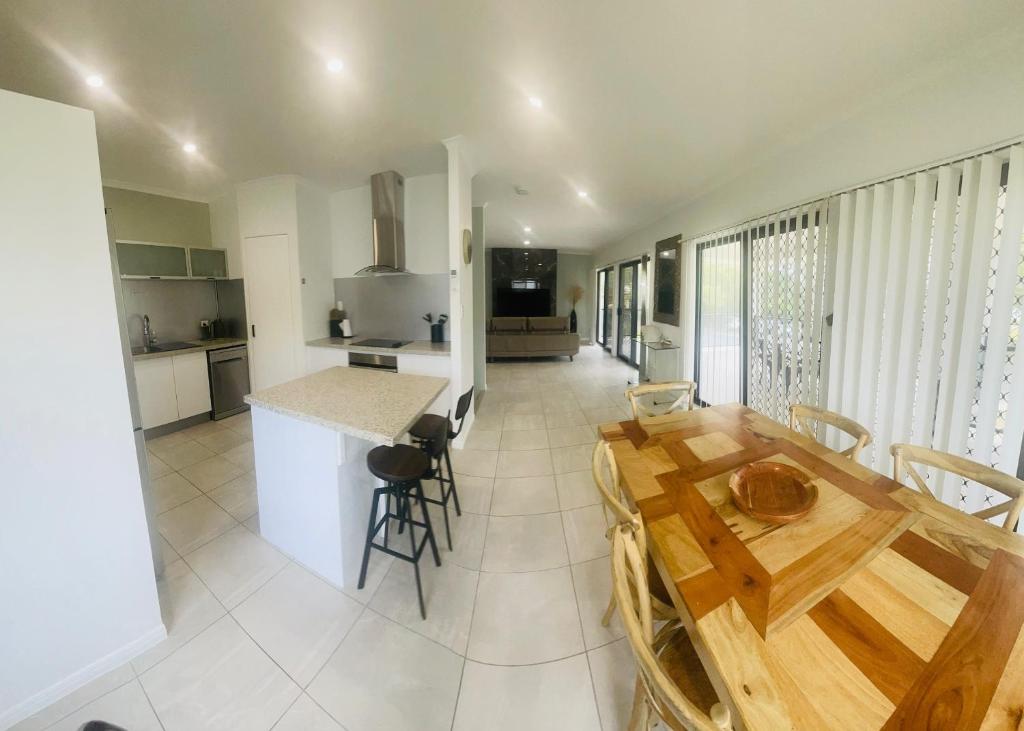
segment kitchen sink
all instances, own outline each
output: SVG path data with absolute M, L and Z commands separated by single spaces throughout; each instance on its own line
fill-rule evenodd
M 182 342 L 169 342 L 167 343 L 162 343 L 141 347 L 137 347 L 132 349 L 133 354 L 159 353 L 198 347 L 194 343 Z

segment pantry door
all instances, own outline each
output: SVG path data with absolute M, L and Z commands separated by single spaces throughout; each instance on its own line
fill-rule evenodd
M 289 239 L 287 235 L 246 237 L 243 241 L 243 263 L 252 383 L 252 391 L 264 389 L 295 378 L 301 375 L 295 361 L 295 347 L 296 327 L 293 317 Z

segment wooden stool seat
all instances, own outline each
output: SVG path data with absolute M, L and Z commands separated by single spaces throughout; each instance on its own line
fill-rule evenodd
M 427 413 L 420 417 L 412 426 L 409 430 L 409 434 L 415 439 L 422 440 L 431 438 L 438 433 L 444 423 L 448 423 L 449 436 L 451 436 L 451 423 L 447 416 L 438 415 L 438 414 Z
M 683 627 L 677 623 L 669 623 L 655 638 L 654 644 L 658 663 L 669 678 L 697 708 L 711 717 L 713 707 L 720 702 L 719 698 L 689 636 Z M 686 727 L 675 725 L 675 718 L 666 719 L 670 727 L 682 730 Z
M 400 444 L 393 447 L 383 446 L 376 447 L 367 454 L 367 468 L 375 476 L 390 483 L 402 483 L 420 480 L 430 469 L 430 460 L 422 450 L 409 445 Z

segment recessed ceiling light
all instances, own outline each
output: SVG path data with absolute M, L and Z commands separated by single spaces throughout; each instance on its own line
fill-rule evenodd
M 529 240 L 524 240 L 523 243 L 525 246 L 529 246 L 531 243 L 531 241 Z
M 577 194 L 579 198 L 587 198 L 589 194 L 585 191 L 580 190 Z
M 329 72 L 334 73 L 340 73 L 344 68 L 344 62 L 337 58 L 333 58 L 326 62 L 326 67 Z
M 532 229 L 530 226 L 525 226 L 524 225 L 523 230 L 525 233 L 529 233 L 533 230 Z
M 85 80 L 88 85 L 95 88 L 102 87 L 104 84 L 104 80 L 102 76 L 98 74 L 93 73 L 86 76 Z
M 182 147 L 183 151 L 189 154 L 193 154 L 197 152 L 197 145 L 192 142 L 186 142 Z
M 529 99 L 529 104 L 533 107 L 539 109 L 543 107 L 543 100 L 535 96 L 530 96 Z

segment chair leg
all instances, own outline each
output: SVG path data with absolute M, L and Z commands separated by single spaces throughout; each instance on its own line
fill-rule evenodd
M 445 445 L 444 456 L 447 469 L 449 484 L 449 491 L 454 500 L 456 512 L 457 516 L 461 516 L 461 509 L 457 493 L 453 469 L 452 468 L 449 449 L 447 444 Z
M 418 562 L 419 557 L 414 533 L 414 523 L 412 522 L 411 509 L 409 506 L 409 491 L 405 490 L 399 500 L 404 501 L 405 509 L 409 510 L 409 524 L 408 524 L 412 561 L 414 569 L 418 598 L 422 618 L 426 619 L 425 605 L 423 597 L 421 580 Z
M 639 677 L 637 677 L 630 719 L 627 727 L 627 731 L 647 731 L 650 727 L 650 709 L 647 701 L 647 697 Z
M 416 484 L 417 496 L 427 533 L 427 537 L 430 545 L 435 562 L 437 566 L 441 565 L 440 557 L 438 552 L 426 502 L 423 496 L 422 484 L 418 481 Z M 409 509 L 410 527 L 410 531 L 412 524 L 411 506 Z
M 385 522 L 384 527 L 384 546 L 388 548 L 390 519 L 391 513 L 391 499 L 392 497 L 389 491 L 386 496 Z
M 441 470 L 441 461 L 439 457 L 437 468 L 437 480 L 439 485 L 440 495 L 440 500 L 444 513 L 444 519 L 447 542 L 449 551 L 453 550 L 450 529 L 450 524 L 448 512 L 448 499 L 450 494 L 450 489 L 446 489 L 446 481 Z
M 609 624 L 616 606 L 616 602 L 614 592 L 610 597 L 607 608 L 601 620 L 601 626 L 607 627 Z
M 386 489 L 379 488 L 374 490 L 367 533 L 359 578 L 357 588 L 361 589 L 364 587 L 370 552 L 374 537 L 374 529 L 376 525 L 378 505 L 381 494 Z M 390 485 L 386 491 L 390 494 Z

